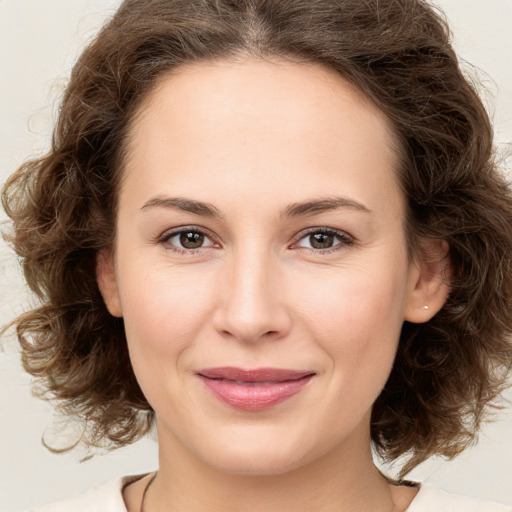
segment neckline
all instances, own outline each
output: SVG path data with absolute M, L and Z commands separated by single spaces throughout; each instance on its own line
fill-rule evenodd
M 124 499 L 124 492 L 127 486 L 136 482 L 152 474 L 153 476 L 146 485 L 143 492 L 145 494 L 156 476 L 157 471 L 155 471 L 142 474 L 124 476 L 117 480 L 117 486 L 119 490 L 119 496 L 123 505 L 123 508 L 119 508 L 119 512 L 129 512 Z M 404 512 L 415 512 L 416 508 L 410 508 L 419 504 L 420 506 L 427 489 L 431 487 L 424 483 L 407 480 L 397 480 L 386 477 L 390 484 L 398 487 L 402 486 L 407 487 L 414 487 L 418 488 L 418 492 Z M 143 503 L 142 501 L 138 512 L 143 512 Z

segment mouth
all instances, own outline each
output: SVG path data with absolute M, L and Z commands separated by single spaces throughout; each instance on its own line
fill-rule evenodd
M 197 373 L 198 377 L 202 380 L 208 390 L 222 402 L 236 409 L 248 411 L 261 411 L 275 406 L 297 394 L 304 388 L 316 374 L 310 371 L 301 371 L 273 368 L 263 368 L 248 370 L 230 367 L 204 369 Z

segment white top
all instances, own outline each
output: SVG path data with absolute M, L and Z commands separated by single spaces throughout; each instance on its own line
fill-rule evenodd
M 77 497 L 34 509 L 30 512 L 127 512 L 123 501 L 122 492 L 123 487 L 142 477 L 140 475 L 121 478 L 100 487 L 95 487 Z M 512 512 L 512 506 L 501 505 L 497 503 L 485 501 L 479 499 L 450 494 L 427 484 L 420 484 L 419 492 L 407 510 L 407 512 Z

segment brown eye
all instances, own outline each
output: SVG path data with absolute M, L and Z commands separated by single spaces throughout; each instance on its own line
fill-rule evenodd
M 319 228 L 316 230 L 311 230 L 302 237 L 296 245 L 296 247 L 300 247 L 315 251 L 319 254 L 325 254 L 338 249 L 346 248 L 354 244 L 353 238 L 342 231 L 334 230 L 327 228 Z
M 182 229 L 178 229 L 161 237 L 160 243 L 167 249 L 174 250 L 180 253 L 185 253 L 200 249 L 212 248 L 216 245 L 206 233 L 199 229 L 184 228 Z
M 312 248 L 318 249 L 322 249 L 331 248 L 334 244 L 335 239 L 335 235 L 331 233 L 312 233 L 309 237 L 310 244 Z
M 182 232 L 179 236 L 180 245 L 184 248 L 189 249 L 196 249 L 202 247 L 205 239 L 205 235 L 201 233 L 189 231 L 190 232 Z

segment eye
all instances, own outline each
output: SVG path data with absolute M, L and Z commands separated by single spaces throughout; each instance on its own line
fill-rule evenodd
M 174 230 L 165 234 L 159 241 L 166 246 L 172 246 L 169 248 L 176 250 L 185 252 L 186 251 L 191 251 L 203 248 L 216 246 L 215 244 L 209 236 L 203 231 L 197 228 L 181 228 L 178 230 Z
M 329 252 L 329 249 L 336 250 L 340 246 L 344 246 L 353 244 L 353 239 L 346 234 L 342 232 L 325 228 L 316 228 L 306 233 L 299 241 L 296 245 L 296 247 L 302 247 L 319 251 Z

